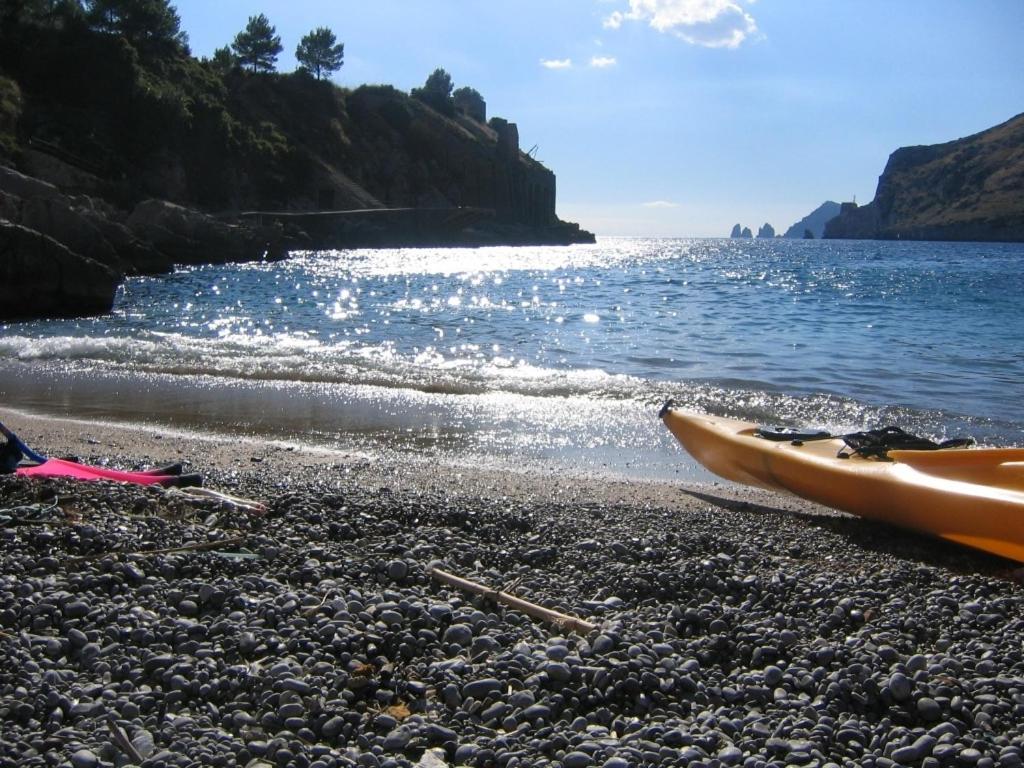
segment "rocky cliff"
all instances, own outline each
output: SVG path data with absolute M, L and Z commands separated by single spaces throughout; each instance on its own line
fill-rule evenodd
M 0 219 L 0 318 L 27 318 L 41 316 L 76 316 L 109 312 L 120 277 L 115 270 L 92 259 L 79 255 L 57 241 L 36 231 Z
M 4 287 L 0 300 L 0 317 L 80 314 L 108 309 L 119 281 L 125 275 L 167 272 L 175 264 L 276 258 L 295 248 L 321 248 L 593 242 L 593 235 L 556 217 L 556 175 L 520 149 L 517 125 L 496 117 L 485 125 L 483 108 L 444 113 L 389 86 L 366 86 L 349 91 L 302 73 L 282 75 L 219 70 L 212 62 L 196 60 L 180 47 L 136 47 L 122 36 L 99 32 L 70 17 L 59 23 L 24 22 L 15 6 L 0 23 L 0 235 Z M 25 305 L 16 299 L 28 290 L 38 299 Z M 49 270 L 60 279 L 42 280 Z
M 788 228 L 782 237 L 788 238 L 803 239 L 808 232 L 815 238 L 820 238 L 824 235 L 825 224 L 840 213 L 840 204 L 832 201 L 826 201 L 812 212 Z
M 229 223 L 165 201 L 144 200 L 127 213 L 95 197 L 64 194 L 57 186 L 0 164 L 0 319 L 52 316 L 76 316 L 110 311 L 119 282 L 129 274 L 157 274 L 170 271 L 175 264 L 244 261 L 284 257 L 287 247 L 303 245 L 298 239 L 288 240 L 282 225 L 265 226 L 257 222 Z
M 1000 125 L 977 134 L 944 144 L 901 148 L 892 154 L 880 178 L 874 200 L 866 206 L 844 205 L 842 213 L 826 225 L 825 238 L 1002 241 L 1024 241 L 1024 117 L 1023 113 Z
M 463 113 L 444 114 L 390 86 L 366 86 L 349 91 L 305 74 L 253 74 L 236 68 L 225 73 L 180 51 L 143 55 L 120 37 L 79 28 L 29 25 L 0 38 L 0 72 L 16 81 L 21 100 L 14 158 L 19 171 L 54 182 L 65 192 L 100 197 L 127 210 L 145 198 L 158 198 L 207 212 L 343 210 L 393 208 L 486 208 L 507 238 L 536 242 L 593 239 L 555 216 L 556 175 L 520 150 L 517 125 L 497 118 L 485 124 Z

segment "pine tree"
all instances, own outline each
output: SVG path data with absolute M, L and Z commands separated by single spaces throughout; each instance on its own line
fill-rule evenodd
M 457 111 L 460 111 L 480 123 L 486 123 L 486 103 L 482 96 L 476 89 L 469 87 L 463 87 L 454 91 L 452 95 L 453 103 Z
M 280 38 L 266 16 L 262 13 L 256 16 L 249 17 L 245 30 L 237 34 L 231 47 L 241 65 L 251 67 L 253 72 L 261 71 L 269 72 L 274 70 L 277 58 L 283 49 Z
M 454 85 L 450 74 L 442 68 L 437 68 L 427 79 L 423 87 L 413 89 L 411 95 L 427 104 L 443 114 L 450 116 L 454 114 L 454 107 L 452 97 L 452 92 Z
M 229 73 L 237 64 L 237 60 L 228 45 L 215 49 L 210 60 L 213 69 L 222 75 Z
M 328 76 L 340 69 L 343 64 L 344 52 L 344 43 L 337 43 L 335 35 L 329 28 L 319 27 L 303 37 L 297 47 L 295 55 L 302 68 L 312 73 L 319 80 L 323 74 Z
M 87 5 L 87 20 L 93 28 L 108 33 L 120 35 L 136 46 L 149 44 L 187 46 L 188 36 L 180 27 L 180 18 L 176 9 L 166 0 L 90 0 Z

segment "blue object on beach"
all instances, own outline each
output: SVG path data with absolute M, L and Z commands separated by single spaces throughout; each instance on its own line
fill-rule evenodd
M 9 445 L 16 449 L 23 456 L 34 462 L 42 464 L 46 462 L 47 458 L 29 448 L 18 436 L 0 422 L 0 432 L 6 439 Z M 14 464 L 16 466 L 21 457 L 15 460 Z M 14 471 L 14 465 L 7 471 Z

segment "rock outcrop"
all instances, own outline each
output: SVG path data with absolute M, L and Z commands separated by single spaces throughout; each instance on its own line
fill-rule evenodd
M 730 234 L 730 238 L 752 238 L 753 234 L 749 227 L 742 227 L 737 222 L 732 229 Z
M 969 137 L 938 145 L 901 148 L 892 154 L 879 180 L 874 200 L 863 207 L 845 203 L 839 216 L 828 222 L 823 236 L 831 238 L 994 241 L 1024 241 L 1024 117 L 1024 113 L 1000 125 Z
M 770 223 L 766 223 L 760 227 L 757 234 L 757 238 L 762 239 L 770 239 L 775 238 L 776 234 L 774 227 Z
M 28 12 L 13 6 L 0 30 L 0 217 L 21 228 L 5 242 L 12 253 L 34 233 L 60 244 L 64 271 L 70 274 L 69 254 L 120 275 L 166 273 L 176 264 L 218 263 L 283 257 L 289 249 L 322 248 L 594 242 L 594 236 L 555 215 L 555 174 L 520 148 L 517 124 L 495 117 L 487 124 L 484 98 L 470 88 L 461 92 L 458 109 L 441 112 L 389 86 L 364 86 L 351 91 L 304 75 L 251 74 L 237 67 L 225 72 L 176 46 L 147 46 L 77 23 Z M 68 313 L 110 304 L 93 299 L 69 297 Z M 11 268 L 7 279 L 28 279 L 27 271 Z
M 300 73 L 255 75 L 237 68 L 224 72 L 181 51 L 140 52 L 115 37 L 88 30 L 25 24 L 6 36 L 0 31 L 0 68 L 17 80 L 24 100 L 19 125 L 19 169 L 55 182 L 63 191 L 105 198 L 128 210 L 143 199 L 160 199 L 205 212 L 301 212 L 409 208 L 484 208 L 492 210 L 490 236 L 512 242 L 593 242 L 593 236 L 558 219 L 555 204 L 556 182 L 554 173 L 521 149 L 517 124 L 497 117 L 486 122 L 486 103 L 473 89 L 461 89 L 457 109 L 439 111 L 418 99 L 387 85 L 363 86 L 350 91 Z M 420 245 L 433 245 L 428 233 Z
M 285 237 L 282 228 L 246 226 L 220 221 L 197 211 L 161 200 L 146 200 L 137 204 L 125 222 L 127 230 L 162 254 L 174 264 L 226 263 L 285 258 Z M 298 244 L 293 238 L 291 245 Z
M 0 218 L 0 319 L 13 319 L 46 316 L 70 317 L 110 312 L 121 276 L 117 271 L 92 259 L 79 255 L 54 239 L 27 228 Z
M 826 223 L 840 213 L 840 204 L 832 201 L 826 201 L 812 212 L 788 228 L 782 237 L 794 239 L 819 239 L 823 236 Z M 806 237 L 809 232 L 811 237 Z
M 3 282 L 0 294 L 0 318 L 72 316 L 109 311 L 119 282 L 127 275 L 167 273 L 177 264 L 218 263 L 284 257 L 287 248 L 305 244 L 298 232 L 287 238 L 284 227 L 225 223 L 207 215 L 162 201 L 150 200 L 139 203 L 130 214 L 100 200 L 82 195 L 65 195 L 55 186 L 0 164 L 0 217 L 5 225 L 0 250 Z

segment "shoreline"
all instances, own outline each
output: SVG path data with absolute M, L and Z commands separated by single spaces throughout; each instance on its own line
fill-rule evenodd
M 558 398 L 488 391 L 467 394 L 371 384 L 245 378 L 227 375 L 131 372 L 114 368 L 22 363 L 0 363 L 0 391 L 7 406 L 22 413 L 57 418 L 83 418 L 98 423 L 222 440 L 239 439 L 311 450 L 379 456 L 393 462 L 442 462 L 455 465 L 526 468 L 571 474 L 615 477 L 621 480 L 712 483 L 718 479 L 691 460 L 658 422 L 656 406 L 642 407 L 631 401 L 604 402 L 583 396 Z
M 527 466 L 495 462 L 491 468 L 469 466 L 472 456 L 459 460 L 429 456 L 390 456 L 360 449 L 344 450 L 266 438 L 213 434 L 152 424 L 138 424 L 47 415 L 0 406 L 0 420 L 32 447 L 47 455 L 79 457 L 86 462 L 156 466 L 184 461 L 192 472 L 239 473 L 243 485 L 263 486 L 260 474 L 272 477 L 298 474 L 303 482 L 313 479 L 316 473 L 338 469 L 361 476 L 366 483 L 385 481 L 411 493 L 437 488 L 440 473 L 462 493 L 514 496 L 536 501 L 548 499 L 591 499 L 614 503 L 632 503 L 666 506 L 686 502 L 686 485 L 663 479 L 624 478 L 613 473 L 598 475 L 570 472 L 572 486 L 566 485 L 566 470 L 552 463 L 546 466 L 539 462 Z M 723 499 L 791 510 L 810 508 L 814 514 L 838 515 L 808 502 L 723 481 L 691 484 L 694 490 L 721 493 Z
M 205 437 L 177 432 L 28 415 L 1 408 L 0 419 L 37 450 L 128 469 L 187 459 L 212 488 L 266 503 L 266 515 L 151 487 L 0 477 L 0 649 L 12 661 L 0 670 L 0 709 L 6 724 L 0 759 L 27 766 L 314 766 L 318 768 L 430 766 L 608 768 L 640 766 L 910 765 L 1021 766 L 1024 588 L 1012 579 L 1015 564 L 761 491 L 733 486 L 628 481 L 544 472 L 483 469 Z M 598 625 L 584 636 L 573 634 L 432 580 L 429 568 L 436 567 Z M 13 508 L 36 503 L 34 517 L 11 518 Z
M 616 474 L 571 471 L 555 463 L 471 465 L 472 456 L 460 461 L 448 457 L 392 455 L 372 451 L 335 449 L 266 438 L 206 433 L 151 424 L 124 423 L 36 414 L 0 406 L 0 420 L 33 448 L 51 456 L 73 456 L 82 461 L 124 469 L 143 469 L 182 461 L 187 471 L 200 473 L 215 490 L 272 495 L 276 492 L 342 483 L 363 493 L 392 493 L 416 496 L 444 492 L 453 498 L 494 499 L 532 504 L 601 504 L 626 506 L 639 513 L 649 508 L 680 516 L 739 513 L 770 536 L 774 527 L 804 536 L 826 528 L 842 532 L 852 546 L 866 545 L 881 555 L 969 572 L 1005 574 L 1017 571 L 1012 561 L 913 532 L 857 517 L 800 498 L 712 477 L 711 482 L 623 477 Z M 826 541 L 813 549 L 823 555 L 820 567 L 834 566 Z

